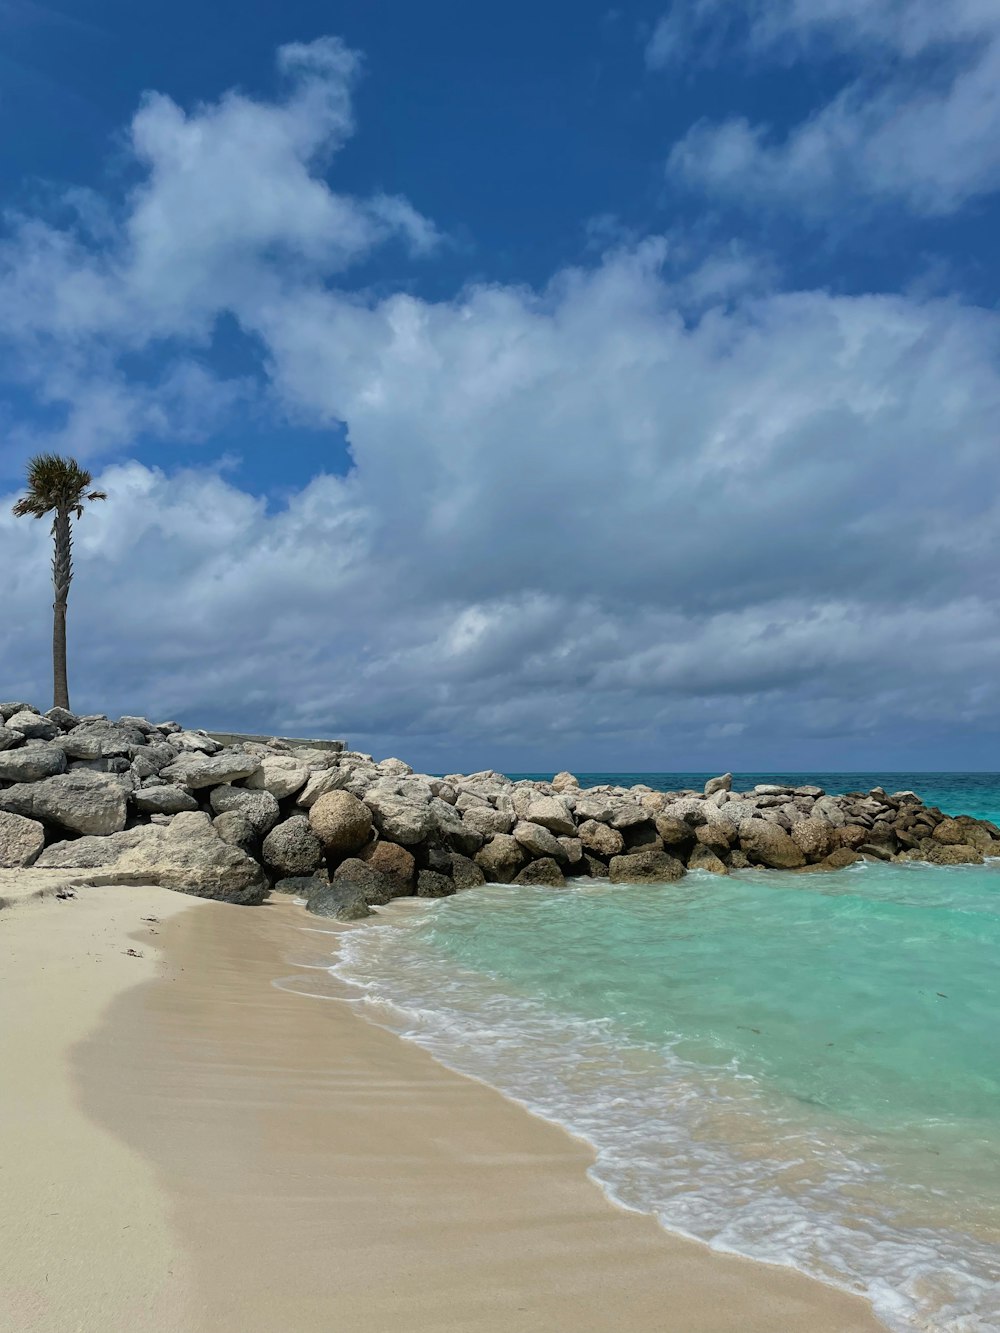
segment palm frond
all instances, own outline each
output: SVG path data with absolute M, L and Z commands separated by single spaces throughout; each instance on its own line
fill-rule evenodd
M 16 502 L 12 511 L 17 517 L 32 516 L 38 518 L 52 512 L 75 513 L 78 518 L 82 516 L 84 503 L 107 499 L 105 491 L 91 490 L 93 475 L 73 459 L 53 454 L 39 454 L 29 460 L 26 473 L 27 493 Z

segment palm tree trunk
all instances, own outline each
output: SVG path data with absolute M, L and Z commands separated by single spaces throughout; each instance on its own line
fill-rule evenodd
M 68 511 L 58 511 L 53 524 L 54 550 L 52 565 L 54 594 L 53 613 L 53 689 L 54 707 L 69 708 L 66 629 L 68 593 L 72 574 L 72 539 L 70 515 Z

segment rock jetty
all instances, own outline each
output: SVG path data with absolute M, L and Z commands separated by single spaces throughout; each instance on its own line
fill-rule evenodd
M 1000 855 L 1000 826 L 967 816 L 948 817 L 910 792 L 867 791 L 833 796 L 814 786 L 759 785 L 747 792 L 733 791 L 730 773 L 710 780 L 703 791 L 657 792 L 646 786 L 582 788 L 572 773 L 559 773 L 551 782 L 515 781 L 493 771 L 438 777 L 416 774 L 404 761 L 278 739 L 225 744 L 204 732 L 135 717 L 78 716 L 58 708 L 43 713 L 26 703 L 0 703 L 0 868 L 45 867 L 79 872 L 79 883 L 97 884 L 156 883 L 192 894 L 246 904 L 259 903 L 273 889 L 305 896 L 311 911 L 340 919 L 357 919 L 399 896 L 441 897 L 487 882 L 559 886 L 574 877 L 608 878 L 612 883 L 666 883 L 696 869 L 719 875 L 756 866 L 806 871 L 839 869 L 862 859 L 965 864 Z

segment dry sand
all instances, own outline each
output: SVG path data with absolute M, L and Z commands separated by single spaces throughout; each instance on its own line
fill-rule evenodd
M 614 1208 L 584 1175 L 590 1156 L 585 1146 L 359 1016 L 351 1005 L 274 988 L 296 962 L 330 949 L 328 938 L 302 930 L 318 924 L 286 900 L 252 910 L 193 900 L 159 889 L 101 888 L 0 911 L 0 1077 L 0 1328 L 9 1333 L 106 1333 L 120 1329 L 170 1333 L 723 1333 L 874 1333 L 879 1327 L 863 1302 L 785 1270 L 728 1258 L 664 1234 L 652 1220 Z M 300 972 L 306 989 L 322 973 Z

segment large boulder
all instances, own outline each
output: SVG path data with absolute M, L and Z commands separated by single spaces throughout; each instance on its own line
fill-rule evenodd
M 212 811 L 217 815 L 232 812 L 242 815 L 252 826 L 259 837 L 265 837 L 280 820 L 280 811 L 277 799 L 268 791 L 249 791 L 244 788 L 223 785 L 213 789 L 208 797 Z
M 262 849 L 262 860 L 277 876 L 282 878 L 295 875 L 310 875 L 321 866 L 323 859 L 323 846 L 304 815 L 294 815 L 275 826 L 264 839 Z
M 293 755 L 283 754 L 268 754 L 261 757 L 259 769 L 247 778 L 245 785 L 248 790 L 267 790 L 280 801 L 300 791 L 309 779 L 309 769 Z
M 15 731 L 8 729 L 2 721 L 0 721 L 0 752 L 21 746 L 25 743 L 25 736 L 19 731 Z
M 372 813 L 368 806 L 346 790 L 334 790 L 319 797 L 309 809 L 309 822 L 325 849 L 332 854 L 348 855 L 362 848 L 370 839 L 372 827 Z
M 451 857 L 451 876 L 457 891 L 465 890 L 481 886 L 486 882 L 484 873 L 475 861 L 459 853 L 452 852 Z
M 524 849 L 511 834 L 497 834 L 475 855 L 475 862 L 483 872 L 488 882 L 511 883 L 528 858 Z
M 739 826 L 739 839 L 741 848 L 754 861 L 773 868 L 797 868 L 806 864 L 806 855 L 781 826 L 764 819 L 743 819 Z
M 673 814 L 662 812 L 655 817 L 655 826 L 658 835 L 666 846 L 681 846 L 691 841 L 694 836 L 694 829 L 682 818 Z
M 417 895 L 421 897 L 439 898 L 453 895 L 457 890 L 454 882 L 448 874 L 429 869 L 423 869 L 418 872 L 417 883 Z
M 555 796 L 539 795 L 528 804 L 525 817 L 526 822 L 538 824 L 557 835 L 573 836 L 576 832 L 576 826 L 572 815 L 565 804 Z
M 139 789 L 133 793 L 132 799 L 138 812 L 145 814 L 165 814 L 170 815 L 198 809 L 198 804 L 194 797 L 182 787 L 171 785 L 165 785 Z
M 526 820 L 521 820 L 514 826 L 513 838 L 534 858 L 551 857 L 557 860 L 564 860 L 565 853 L 555 834 L 543 826 Z
M 51 823 L 72 832 L 88 835 L 107 835 L 123 830 L 126 821 L 128 789 L 117 777 L 84 769 L 56 775 L 36 782 L 19 784 L 0 792 L 0 807 L 36 819 Z
M 41 823 L 14 813 L 0 810 L 0 869 L 17 869 L 32 865 L 45 846 L 45 830 Z
M 435 818 L 427 803 L 394 793 L 376 789 L 366 792 L 364 802 L 370 810 L 372 819 L 380 834 L 390 841 L 403 845 L 411 846 L 424 841 L 435 829 Z M 461 819 L 450 806 L 446 806 L 456 820 Z
M 524 885 L 540 885 L 552 887 L 564 887 L 566 882 L 563 872 L 558 863 L 550 857 L 543 857 L 528 864 L 516 875 L 514 883 Z
M 389 878 L 393 886 L 393 897 L 413 894 L 416 875 L 416 863 L 413 853 L 403 846 L 381 839 L 361 851 L 361 859 L 375 871 Z
M 711 779 L 707 781 L 704 787 L 704 795 L 708 797 L 720 792 L 729 792 L 732 788 L 733 776 L 731 772 L 727 773 Z
M 216 833 L 222 841 L 241 850 L 256 860 L 260 847 L 260 838 L 255 829 L 245 816 L 234 809 L 215 816 L 212 823 Z
M 41 868 L 80 869 L 83 882 L 94 884 L 146 884 L 157 885 L 203 897 L 245 904 L 260 903 L 268 892 L 268 880 L 261 866 L 238 849 L 221 841 L 204 812 L 185 812 L 172 817 L 169 822 L 145 825 L 104 836 L 87 836 L 49 846 L 35 862 Z
M 349 883 L 354 886 L 368 904 L 383 905 L 400 896 L 405 896 L 396 880 L 374 867 L 370 863 L 355 857 L 350 857 L 341 862 L 334 875 L 334 883 Z M 413 892 L 412 887 L 408 887 L 404 893 L 409 894 Z
M 636 852 L 613 857 L 609 864 L 609 877 L 612 883 L 663 883 L 677 880 L 685 874 L 685 868 L 682 862 L 663 851 L 653 850 Z
M 15 714 L 7 719 L 7 726 L 9 730 L 18 731 L 27 739 L 50 741 L 60 734 L 60 728 L 57 723 L 32 711 L 26 710 Z
M 837 841 L 834 826 L 824 819 L 810 816 L 793 824 L 790 835 L 793 840 L 809 860 L 821 860 L 833 849 Z
M 317 916 L 344 921 L 363 919 L 372 915 L 371 910 L 358 890 L 351 882 L 343 881 L 327 884 L 316 880 L 315 886 L 309 890 L 306 902 L 306 910 Z
M 295 802 L 300 806 L 307 809 L 311 807 L 319 797 L 331 791 L 342 788 L 346 784 L 349 774 L 348 770 L 339 768 L 330 768 L 314 773 L 309 777 L 304 787 L 298 794 Z
M 161 770 L 161 777 L 193 789 L 197 789 L 232 783 L 253 776 L 261 765 L 258 757 L 237 749 L 229 749 L 214 755 L 205 755 L 194 752 L 184 754 Z
M 981 852 L 969 844 L 939 844 L 928 838 L 924 846 L 924 857 L 933 864 L 942 865 L 982 864 L 984 858 Z
M 66 768 L 66 753 L 55 744 L 46 742 L 29 742 L 20 747 L 0 752 L 0 780 L 17 783 L 35 782 L 64 772 Z
M 552 780 L 551 784 L 554 791 L 559 792 L 572 792 L 580 789 L 580 783 L 578 778 L 570 772 L 565 770 L 556 774 Z
M 624 850 L 625 840 L 621 832 L 595 820 L 589 819 L 582 822 L 577 829 L 577 835 L 584 849 L 606 859 L 619 854 Z
M 510 833 L 515 821 L 515 815 L 495 809 L 489 803 L 467 807 L 462 813 L 463 823 L 485 838 L 501 833 Z
M 700 870 L 719 875 L 726 875 L 730 872 L 722 859 L 708 845 L 698 842 L 692 851 L 687 864 L 689 870 Z

